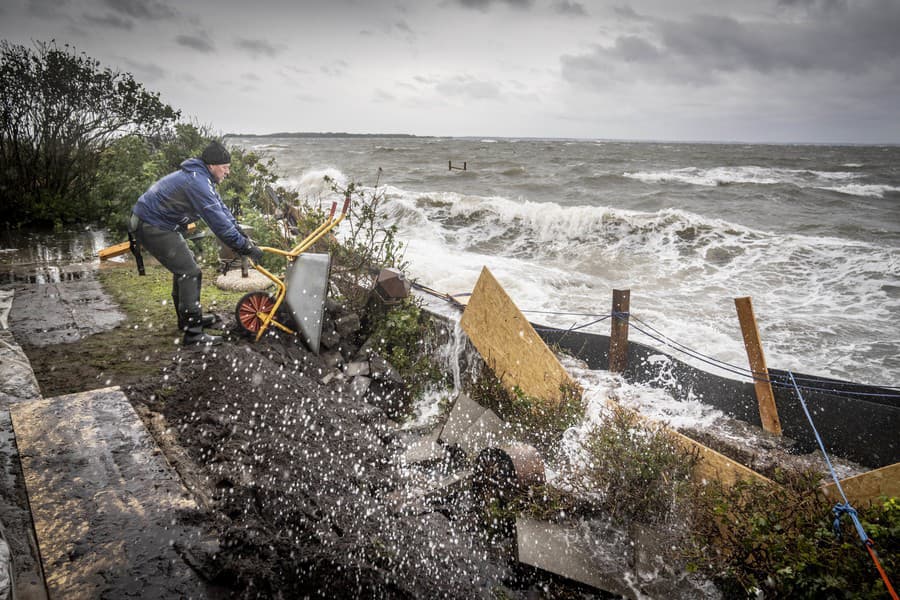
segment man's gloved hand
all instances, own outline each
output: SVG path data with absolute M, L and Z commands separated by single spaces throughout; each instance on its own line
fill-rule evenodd
M 250 250 L 248 254 L 254 263 L 260 263 L 263 256 L 263 252 L 257 245 L 253 245 Z
M 247 256 L 255 263 L 259 263 L 261 260 L 263 255 L 263 251 L 256 245 L 252 243 L 241 252 Z

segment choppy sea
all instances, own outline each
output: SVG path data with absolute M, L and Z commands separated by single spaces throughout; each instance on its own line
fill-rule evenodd
M 246 137 L 227 140 L 275 160 L 283 186 L 296 190 L 306 201 L 328 203 L 333 199 L 325 174 L 342 184 L 352 181 L 385 197 L 380 207 L 405 242 L 410 277 L 423 285 L 451 294 L 471 292 L 483 266 L 487 266 L 530 320 L 562 327 L 578 327 L 611 310 L 612 289 L 631 290 L 631 313 L 674 342 L 746 370 L 747 363 L 733 298 L 751 296 L 769 367 L 878 385 L 900 386 L 900 146 L 757 145 L 554 140 L 391 137 L 341 138 Z M 660 343 L 632 329 L 630 339 L 660 348 Z M 585 330 L 609 333 L 607 320 Z

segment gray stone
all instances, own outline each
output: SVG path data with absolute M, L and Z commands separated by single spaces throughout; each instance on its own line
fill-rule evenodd
M 364 376 L 356 376 L 351 380 L 350 389 L 351 394 L 356 397 L 362 397 L 368 390 L 371 383 L 371 378 Z
M 326 312 L 331 315 L 337 315 L 343 310 L 343 306 L 336 300 L 330 296 L 327 296 L 325 300 L 324 305 Z
M 333 329 L 323 329 L 320 338 L 320 342 L 322 346 L 329 350 L 335 349 L 340 343 L 341 339 L 338 333 Z
M 366 376 L 370 375 L 370 366 L 368 361 L 356 361 L 348 363 L 344 368 L 344 374 L 348 377 L 352 377 L 360 375 Z
M 381 356 L 377 354 L 372 354 L 369 360 L 370 374 L 374 379 L 381 379 L 390 381 L 397 384 L 403 383 L 403 379 L 399 372 L 395 369 L 391 363 Z
M 334 321 L 335 328 L 341 337 L 348 337 L 361 329 L 361 324 L 359 315 L 355 313 L 352 313 L 339 318 Z
M 503 421 L 491 410 L 487 409 L 481 415 L 459 438 L 457 443 L 470 459 L 474 459 L 481 450 L 490 447 L 498 447 L 513 440 L 509 425 Z
M 334 351 L 322 353 L 321 358 L 324 364 L 328 368 L 339 368 L 343 363 L 344 359 L 340 352 Z
M 470 427 L 475 424 L 486 410 L 464 393 L 460 393 L 457 398 L 443 427 L 439 439 L 445 443 L 450 444 L 458 444 Z
M 339 370 L 335 369 L 330 369 L 320 380 L 320 384 L 327 385 L 333 381 L 342 382 L 345 378 L 343 374 Z
M 445 456 L 446 447 L 439 443 L 438 439 L 440 432 L 440 428 L 436 428 L 435 430 L 426 436 L 420 438 L 410 444 L 401 456 L 402 463 L 409 465 L 436 462 L 442 460 Z

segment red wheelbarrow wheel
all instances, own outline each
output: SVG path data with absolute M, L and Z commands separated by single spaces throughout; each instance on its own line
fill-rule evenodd
M 245 294 L 237 304 L 235 314 L 236 322 L 239 330 L 244 334 L 250 336 L 256 336 L 262 325 L 262 318 L 259 317 L 259 313 L 270 313 L 275 304 L 275 299 L 271 294 L 260 291 L 256 291 Z

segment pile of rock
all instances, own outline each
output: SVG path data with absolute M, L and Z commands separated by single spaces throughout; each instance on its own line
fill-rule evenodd
M 350 311 L 330 298 L 325 301 L 325 315 L 320 340 L 320 355 L 325 371 L 319 382 L 326 385 L 333 382 L 346 382 L 353 397 L 365 400 L 387 412 L 397 408 L 395 400 L 402 392 L 404 385 L 403 379 L 395 367 L 385 358 L 376 352 L 377 340 L 371 338 L 361 339 L 362 319 L 358 313 Z

